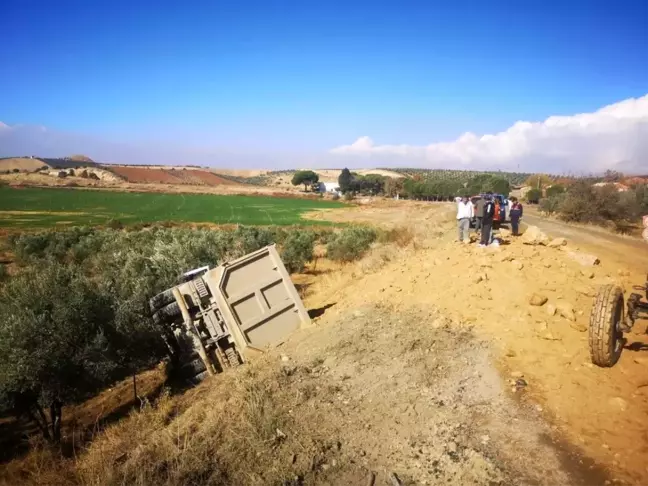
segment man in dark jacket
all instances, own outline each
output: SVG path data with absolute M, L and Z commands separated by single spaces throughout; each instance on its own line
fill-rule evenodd
M 480 246 L 486 246 L 490 244 L 492 228 L 493 224 L 493 220 L 495 212 L 495 205 L 492 196 L 486 195 L 486 199 L 485 203 L 481 231 L 481 237 Z
M 513 197 L 509 199 L 511 200 L 510 216 L 512 232 L 513 236 L 519 236 L 519 222 L 523 215 L 523 208 L 522 204 L 518 202 L 517 198 Z
M 484 211 L 485 201 L 483 197 L 478 197 L 475 203 L 475 211 L 476 222 L 475 226 L 476 232 L 479 232 L 482 226 Z

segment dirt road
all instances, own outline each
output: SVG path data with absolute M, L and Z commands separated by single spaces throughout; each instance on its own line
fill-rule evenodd
M 495 357 L 505 381 L 522 376 L 528 386 L 521 395 L 540 410 L 544 419 L 553 427 L 552 440 L 563 441 L 584 461 L 588 458 L 611 472 L 613 476 L 634 484 L 648 484 L 648 429 L 644 423 L 648 410 L 648 384 L 645 377 L 648 369 L 646 326 L 639 324 L 629 338 L 630 345 L 614 368 L 602 369 L 592 365 L 589 355 L 587 327 L 593 299 L 600 284 L 617 282 L 628 288 L 640 272 L 628 249 L 634 242 L 613 238 L 609 246 L 576 238 L 569 242 L 585 251 L 597 250 L 602 263 L 594 268 L 583 267 L 568 257 L 567 252 L 542 246 L 526 246 L 516 239 L 496 249 L 457 244 L 451 206 L 410 204 L 370 206 L 328 213 L 325 217 L 338 221 L 368 222 L 406 226 L 419 237 L 397 255 L 379 249 L 360 263 L 352 276 L 336 271 L 319 279 L 310 289 L 309 306 L 318 307 L 334 304 L 335 320 L 366 302 L 386 303 L 397 308 L 431 305 L 448 318 L 470 328 L 493 346 Z M 548 299 L 544 306 L 530 306 L 530 298 L 535 292 Z M 588 232 L 564 229 L 562 234 L 579 234 Z M 422 320 L 420 326 L 430 326 L 430 322 Z
M 637 271 L 645 275 L 648 271 L 648 242 L 638 238 L 616 235 L 600 228 L 573 225 L 554 219 L 543 218 L 535 211 L 525 209 L 524 223 L 536 226 L 554 237 L 564 237 L 587 250 L 628 269 L 632 271 Z

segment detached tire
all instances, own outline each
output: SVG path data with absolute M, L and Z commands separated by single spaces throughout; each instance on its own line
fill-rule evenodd
M 624 319 L 624 302 L 622 289 L 615 285 L 605 285 L 599 290 L 590 316 L 589 335 L 589 343 L 591 359 L 594 364 L 603 367 L 611 367 L 615 365 L 620 357 L 624 345 L 623 335 L 619 328 Z

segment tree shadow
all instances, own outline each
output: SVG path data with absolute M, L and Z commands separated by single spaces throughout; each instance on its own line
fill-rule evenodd
M 329 308 L 333 307 L 336 303 L 332 303 L 316 309 L 312 309 L 308 310 L 308 314 L 311 319 L 314 319 L 322 316 Z

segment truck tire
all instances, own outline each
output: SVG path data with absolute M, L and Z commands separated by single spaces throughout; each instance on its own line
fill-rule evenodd
M 190 378 L 187 378 L 186 381 L 187 382 L 192 385 L 197 385 L 199 384 L 208 377 L 208 373 L 205 371 L 201 373 L 194 376 Z
M 589 335 L 589 343 L 591 359 L 594 364 L 603 367 L 613 367 L 619 359 L 624 345 L 623 334 L 619 327 L 623 323 L 624 313 L 624 302 L 622 289 L 616 285 L 605 285 L 599 290 L 590 316 Z
M 177 317 L 182 315 L 180 308 L 177 302 L 173 302 L 161 308 L 156 312 L 154 313 L 152 317 L 155 324 L 165 323 L 171 321 L 175 320 Z
M 149 300 L 149 305 L 151 312 L 155 313 L 156 311 L 173 302 L 175 298 L 173 294 L 173 289 L 168 289 L 156 295 Z
M 206 367 L 204 363 L 200 357 L 182 365 L 179 370 L 179 374 L 183 377 L 190 378 L 200 374 L 206 371 Z

